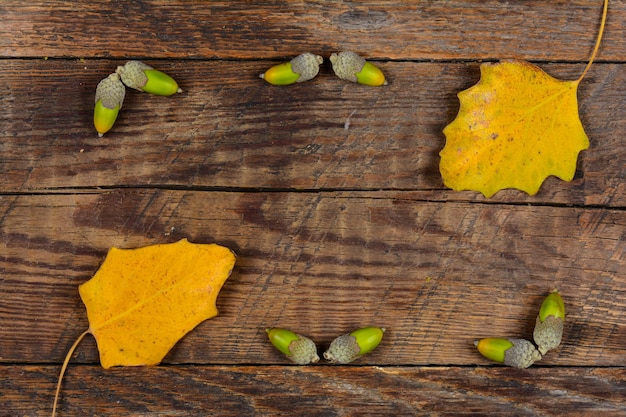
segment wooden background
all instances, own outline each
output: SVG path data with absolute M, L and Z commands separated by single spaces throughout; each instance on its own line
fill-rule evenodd
M 50 416 L 57 375 L 67 350 L 88 324 L 76 287 L 94 275 L 110 246 L 129 248 L 180 240 L 227 245 L 238 254 L 237 265 L 218 298 L 219 317 L 203 323 L 175 346 L 160 367 L 101 369 L 93 337 L 80 344 L 64 379 L 58 416 L 398 416 L 403 415 L 626 416 L 626 90 L 626 1 L 611 0 L 605 35 L 596 63 L 579 87 L 580 115 L 592 145 L 579 158 L 577 174 L 571 183 L 549 178 L 535 197 L 508 189 L 487 200 L 475 192 L 454 192 L 444 187 L 438 169 L 444 128 L 458 112 L 456 93 L 478 82 L 480 62 L 509 58 L 527 59 L 561 80 L 578 78 L 592 50 L 601 17 L 602 1 L 341 1 L 201 2 L 179 1 L 1 1 L 0 6 L 0 416 Z M 491 364 L 475 351 L 473 340 L 489 336 L 530 337 L 543 296 L 558 287 L 567 307 L 563 344 L 530 369 L 517 370 Z M 265 327 L 282 326 L 312 337 L 323 351 L 334 337 L 369 324 L 388 328 L 380 348 L 348 366 L 293 366 L 266 341 Z M 186 92 L 172 97 L 153 97 L 130 90 L 114 129 L 99 139 L 92 125 L 94 90 L 99 81 L 128 59 L 139 59 L 174 76 Z M 338 80 L 326 62 L 314 81 L 287 87 L 272 87 L 257 77 L 270 66 L 306 51 L 327 56 L 350 49 L 377 63 L 391 82 L 384 88 L 370 88 Z

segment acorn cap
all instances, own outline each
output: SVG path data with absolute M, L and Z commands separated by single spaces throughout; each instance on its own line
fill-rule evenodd
M 120 76 L 123 83 L 130 88 L 137 89 L 135 90 L 143 91 L 143 87 L 148 83 L 148 77 L 144 71 L 153 69 L 152 67 L 140 61 L 132 60 L 134 61 L 129 61 L 123 66 L 118 66 L 116 71 Z
M 353 82 L 358 82 L 356 74 L 362 70 L 365 64 L 366 60 L 355 53 L 350 51 L 346 51 L 338 53 L 332 53 L 329 59 L 331 61 L 333 70 L 338 78 Z
M 121 109 L 125 96 L 125 88 L 120 79 L 119 74 L 113 73 L 106 78 L 100 81 L 96 87 L 95 102 L 96 103 L 101 100 L 103 106 L 109 109 L 113 109 L 118 106 Z
M 292 355 L 288 356 L 294 363 L 302 365 L 318 362 L 320 358 L 317 353 L 317 348 L 315 344 L 311 339 L 301 336 L 299 340 L 295 340 L 290 343 L 289 349 Z
M 315 77 L 319 72 L 319 68 L 323 61 L 323 59 L 321 56 L 310 53 L 303 53 L 294 58 L 290 61 L 291 65 L 291 70 L 295 73 L 301 75 L 295 82 L 301 82 L 309 80 Z
M 543 321 L 541 321 L 540 316 L 537 316 L 533 334 L 533 338 L 538 347 L 538 349 L 543 356 L 550 350 L 557 348 L 560 344 L 562 339 L 564 324 L 563 320 L 561 318 L 550 315 Z
M 504 364 L 508 366 L 519 368 L 527 368 L 537 361 L 541 359 L 542 357 L 535 347 L 530 341 L 523 339 L 509 339 L 513 344 L 513 346 L 505 352 Z

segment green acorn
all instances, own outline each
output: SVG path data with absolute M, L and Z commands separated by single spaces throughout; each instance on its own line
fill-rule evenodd
M 533 344 L 529 341 L 523 339 L 485 338 L 474 343 L 480 353 L 486 358 L 505 365 L 518 368 L 526 368 L 542 358 L 541 354 L 537 350 Z
M 270 342 L 280 351 L 296 364 L 303 365 L 318 362 L 319 358 L 315 344 L 311 339 L 282 328 L 271 328 L 266 330 Z
M 113 127 L 124 100 L 125 94 L 125 88 L 121 81 L 118 74 L 113 73 L 98 83 L 95 96 L 94 121 L 94 125 L 100 137 L 101 137 Z
M 366 327 L 338 337 L 332 341 L 327 351 L 323 354 L 324 358 L 334 363 L 345 364 L 351 362 L 376 348 L 382 340 L 385 329 L 377 327 Z
M 123 66 L 118 66 L 116 71 L 120 76 L 123 83 L 130 88 L 156 95 L 167 96 L 184 91 L 179 88 L 177 83 L 172 77 L 145 64 L 139 61 L 129 61 Z
M 536 324 L 534 329 L 533 338 L 539 350 L 543 356 L 550 350 L 559 346 L 562 338 L 565 313 L 564 301 L 556 289 L 545 298 L 543 302 L 536 320 Z
M 380 69 L 355 53 L 349 51 L 345 51 L 338 54 L 334 53 L 329 58 L 332 64 L 333 70 L 338 77 L 345 80 L 371 86 L 379 86 L 387 84 L 384 74 Z
M 288 85 L 309 80 L 315 77 L 319 71 L 319 67 L 324 60 L 321 56 L 310 53 L 304 53 L 294 58 L 289 62 L 283 63 L 274 66 L 258 76 L 271 84 L 276 85 Z

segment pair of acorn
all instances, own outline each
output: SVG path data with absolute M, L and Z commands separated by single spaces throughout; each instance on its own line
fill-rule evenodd
M 94 125 L 100 137 L 113 127 L 123 103 L 125 96 L 125 86 L 155 95 L 168 96 L 182 92 L 175 80 L 170 76 L 139 61 L 129 61 L 123 66 L 118 66 L 115 72 L 99 82 L 96 89 L 94 116 Z
M 332 341 L 329 347 L 323 355 L 325 359 L 333 363 L 346 364 L 353 361 L 370 352 L 378 346 L 382 340 L 385 329 L 371 326 L 358 329 L 350 333 L 338 337 Z M 318 362 L 320 358 L 317 353 L 317 348 L 314 342 L 310 339 L 286 329 L 280 328 L 270 328 L 266 330 L 270 342 L 293 362 L 300 365 L 304 365 Z
M 536 320 L 533 336 L 536 346 L 528 340 L 512 338 L 487 338 L 474 342 L 478 350 L 485 358 L 516 368 L 527 368 L 540 359 L 550 350 L 558 347 L 562 339 L 565 310 L 564 302 L 558 291 L 554 290 L 544 300 Z
M 379 86 L 387 84 L 384 74 L 380 69 L 357 54 L 350 51 L 346 51 L 338 53 L 332 53 L 329 59 L 331 62 L 334 73 L 341 79 L 366 85 L 373 86 Z M 304 53 L 292 59 L 291 61 L 276 65 L 258 76 L 271 84 L 276 85 L 288 85 L 309 80 L 315 77 L 319 72 L 319 67 L 324 62 L 321 56 L 310 53 Z

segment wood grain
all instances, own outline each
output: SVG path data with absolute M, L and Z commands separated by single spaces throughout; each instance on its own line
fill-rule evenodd
M 224 244 L 239 255 L 233 276 L 227 281 L 218 301 L 220 316 L 201 325 L 169 354 L 166 363 L 288 363 L 267 344 L 264 328 L 278 326 L 292 328 L 327 346 L 334 337 L 367 324 L 388 328 L 383 346 L 361 362 L 380 365 L 485 364 L 472 345 L 475 339 L 492 336 L 530 338 L 542 298 L 555 287 L 561 291 L 567 303 L 566 336 L 560 349 L 546 356 L 543 363 L 584 366 L 626 366 L 626 249 L 626 217 L 623 211 L 507 205 L 423 202 L 402 193 L 345 192 L 341 193 L 259 193 L 122 190 L 87 195 L 16 196 L 2 199 L 2 248 L 0 292 L 4 307 L 0 314 L 0 359 L 4 362 L 55 363 L 61 361 L 73 340 L 88 326 L 76 287 L 94 274 L 110 246 L 135 247 L 187 238 L 194 242 Z M 95 346 L 91 340 L 79 351 L 78 362 L 97 362 Z
M 179 342 L 159 367 L 103 370 L 99 365 L 95 341 L 89 336 L 76 350 L 63 386 L 59 416 L 405 416 L 626 416 L 626 165 L 626 37 L 626 1 L 611 0 L 605 35 L 596 62 L 578 89 L 580 116 L 592 146 L 581 153 L 572 183 L 549 178 L 535 197 L 508 189 L 487 200 L 473 192 L 453 192 L 442 186 L 438 155 L 446 140 L 441 131 L 458 113 L 458 92 L 478 82 L 480 62 L 514 57 L 534 61 L 555 78 L 578 79 L 593 48 L 600 22 L 602 0 L 382 2 L 376 1 L 210 1 L 121 0 L 113 2 L 4 0 L 0 2 L 0 299 L 0 416 L 50 416 L 56 379 L 68 347 L 89 325 L 76 287 L 94 274 L 111 246 L 130 248 L 188 238 L 195 242 L 217 242 L 236 250 L 237 266 L 217 299 L 220 316 L 203 323 Z M 475 352 L 474 339 L 490 336 L 531 338 L 535 317 L 544 296 L 556 287 L 564 294 L 567 313 L 563 343 L 529 370 L 496 367 Z M 186 92 L 166 99 L 129 91 L 115 128 L 99 140 L 91 123 L 96 82 L 133 57 L 174 75 Z M 375 351 L 348 366 L 293 366 L 266 341 L 265 327 L 282 325 L 312 337 L 322 352 L 334 337 L 364 325 L 386 326 L 385 339 Z M 369 88 L 337 80 L 327 61 L 314 81 L 284 88 L 269 86 L 256 76 L 272 65 L 307 51 L 327 56 L 341 50 L 353 50 L 377 62 L 391 83 L 383 88 Z
M 158 1 L 97 2 L 64 0 L 26 3 L 20 0 L 4 0 L 0 6 L 3 23 L 0 27 L 0 55 L 15 57 L 125 57 L 231 59 L 283 58 L 306 51 L 327 54 L 341 50 L 355 50 L 372 58 L 402 60 L 471 60 L 515 57 L 530 60 L 552 60 L 587 61 L 594 43 L 599 25 L 602 6 L 601 0 L 507 2 L 498 0 L 476 1 L 418 2 L 271 1 L 267 2 L 229 1 L 195 2 L 162 0 Z M 621 0 L 611 0 L 607 29 L 599 59 L 612 61 L 623 60 L 626 43 L 622 31 L 626 24 L 626 3 Z
M 412 190 L 419 191 L 425 199 L 485 200 L 476 193 L 448 193 L 441 181 L 438 155 L 446 142 L 441 129 L 454 119 L 459 105 L 455 94 L 478 81 L 478 64 L 452 64 L 397 62 L 380 63 L 392 81 L 390 87 L 372 88 L 346 83 L 334 77 L 329 67 L 311 83 L 282 88 L 271 86 L 256 78 L 269 64 L 265 62 L 162 62 L 159 67 L 175 76 L 187 92 L 167 99 L 129 91 L 120 117 L 113 130 L 99 140 L 92 124 L 93 95 L 96 83 L 124 61 L 46 61 L 0 60 L 0 68 L 8 95 L 0 96 L 0 106 L 7 111 L 0 115 L 0 123 L 5 127 L 0 144 L 2 155 L 0 186 L 5 191 L 21 192 L 96 187 L 137 186 L 202 188 Z M 626 153 L 621 140 L 626 134 L 626 106 L 620 106 L 626 75 L 621 65 L 598 64 L 581 86 L 579 97 L 581 117 L 591 141 L 591 148 L 581 153 L 577 175 L 571 184 L 550 177 L 537 195 L 530 197 L 518 191 L 503 191 L 490 201 L 588 205 L 626 207 L 626 186 L 623 181 Z M 571 80 L 579 75 L 584 65 L 544 65 L 551 75 Z M 345 129 L 346 120 L 354 110 L 349 128 Z
M 473 415 L 536 417 L 601 415 L 611 417 L 622 417 L 626 409 L 625 369 L 537 368 L 530 370 L 516 370 L 500 368 L 412 367 L 361 367 L 319 366 L 296 367 L 214 366 L 136 368 L 106 370 L 91 366 L 70 367 L 64 384 L 59 411 L 59 416 L 114 416 L 118 415 L 199 416 L 354 416 L 425 416 L 452 417 Z M 49 416 L 57 366 L 0 367 L 3 411 L 1 416 Z

